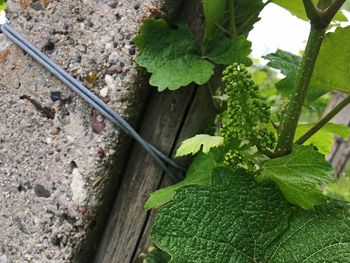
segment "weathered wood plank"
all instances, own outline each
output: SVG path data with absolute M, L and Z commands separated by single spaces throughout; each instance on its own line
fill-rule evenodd
M 143 228 L 148 213 L 144 210 L 143 206 L 149 194 L 157 188 L 163 172 L 146 152 L 138 144 L 134 144 L 132 151 L 121 186 L 118 192 L 116 200 L 98 253 L 95 262 L 101 263 L 122 262 L 130 262 L 133 252 Z M 141 135 L 148 141 L 168 155 L 172 152 L 173 145 L 188 109 L 192 101 L 195 89 L 182 89 L 175 92 L 154 93 L 151 99 L 140 130 Z
M 176 141 L 176 146 L 172 153 L 173 157 L 179 145 L 183 140 L 191 137 L 202 130 L 203 126 L 208 120 L 212 120 L 215 115 L 215 110 L 212 103 L 209 92 L 206 87 L 199 87 L 198 91 L 189 111 L 187 117 Z M 147 248 L 151 245 L 150 236 L 151 230 L 154 220 L 156 210 L 150 211 L 146 222 L 145 223 L 145 227 L 140 237 L 140 241 L 136 248 L 134 255 L 133 261 L 135 261 L 139 255 L 143 252 L 147 251 Z M 177 162 L 187 167 L 193 159 L 191 158 L 180 158 Z M 169 185 L 169 181 L 165 178 L 164 173 L 160 183 L 159 189 Z
M 125 175 L 105 232 L 104 238 L 95 261 L 99 263 L 128 262 L 132 262 L 140 252 L 145 250 L 149 243 L 149 235 L 154 215 L 144 210 L 143 206 L 149 195 L 151 193 L 161 186 L 169 185 L 170 181 L 166 178 L 161 170 L 155 165 L 147 154 L 142 151 L 139 146 L 135 145 L 128 163 Z M 203 127 L 203 123 L 214 116 L 214 110 L 207 87 L 199 87 L 197 93 L 193 87 L 187 87 L 175 92 L 154 94 L 141 128 L 141 133 L 145 138 L 170 156 L 179 143 L 184 139 L 193 136 Z M 182 7 L 182 15 L 187 17 L 190 28 L 201 44 L 203 36 L 203 19 L 202 4 L 200 0 L 187 0 Z M 190 163 L 191 158 L 184 158 L 179 161 L 186 166 Z M 193 95 L 192 100 L 189 98 Z
M 345 171 L 348 165 L 350 157 L 350 140 L 344 141 L 343 139 L 337 138 L 335 142 L 331 152 L 327 158 L 329 159 L 337 173 L 340 174 Z M 332 123 L 333 122 L 346 125 L 350 125 L 350 104 L 332 119 Z M 328 112 L 348 96 L 345 94 L 337 93 L 334 98 L 328 107 L 326 112 Z

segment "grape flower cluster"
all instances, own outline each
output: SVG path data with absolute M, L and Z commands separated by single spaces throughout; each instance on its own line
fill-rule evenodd
M 229 166 L 234 167 L 240 167 L 250 171 L 254 171 L 255 169 L 255 162 L 254 164 L 253 160 L 246 158 L 240 151 L 232 149 L 228 150 L 230 151 L 227 151 L 224 157 L 224 163 Z
M 270 108 L 260 95 L 258 90 L 258 86 L 253 82 L 251 74 L 247 70 L 244 65 L 233 64 L 225 69 L 223 73 L 223 82 L 225 89 L 225 93 L 227 97 L 227 119 L 222 123 L 221 133 L 224 138 L 226 143 L 229 144 L 232 139 L 237 139 L 243 142 L 246 142 L 253 146 L 254 144 L 259 149 L 272 149 L 275 145 L 276 140 L 274 134 L 265 126 L 270 122 L 271 116 Z M 230 165 L 235 165 L 244 163 L 244 159 L 239 153 L 231 151 L 226 153 L 225 162 Z

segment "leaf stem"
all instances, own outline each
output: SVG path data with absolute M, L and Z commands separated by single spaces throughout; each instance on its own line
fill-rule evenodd
M 236 28 L 235 15 L 234 0 L 228 0 L 229 2 L 229 15 L 228 30 L 231 38 L 234 38 L 232 37 L 236 36 Z
M 209 80 L 206 85 L 207 85 L 212 101 L 213 104 L 215 109 L 216 109 L 217 112 L 220 112 L 220 107 L 214 97 L 215 96 L 213 88 L 211 84 L 211 80 Z
M 333 0 L 329 7 L 324 10 L 323 9 L 323 13 L 321 19 L 318 24 L 319 24 L 320 28 L 323 29 L 327 28 L 334 17 L 341 7 L 342 7 L 346 0 Z
M 316 133 L 324 126 L 335 116 L 350 103 L 350 96 L 349 96 L 346 98 L 335 107 L 327 114 L 314 126 L 298 139 L 295 143 L 298 144 L 302 144 L 305 142 Z
M 272 159 L 276 157 L 275 153 L 267 149 L 264 149 L 259 146 L 257 146 L 259 152 L 260 152 L 268 157 Z
M 317 27 L 311 22 L 311 28 L 307 44 L 303 58 L 297 78 L 295 82 L 293 92 L 291 96 L 290 101 L 284 117 L 281 123 L 278 143 L 275 152 L 276 156 L 281 156 L 289 154 L 291 152 L 295 133 L 298 122 L 302 109 L 309 85 L 319 52 L 322 43 L 324 38 L 325 30 Z

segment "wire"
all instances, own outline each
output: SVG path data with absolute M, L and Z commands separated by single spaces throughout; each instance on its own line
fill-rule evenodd
M 55 69 L 64 77 L 74 84 L 77 88 L 81 90 L 104 109 L 113 116 L 118 123 L 117 125 L 121 128 L 128 134 L 138 141 L 143 141 L 143 143 L 148 144 L 151 149 L 156 152 L 157 155 L 166 162 L 175 168 L 183 171 L 187 170 L 177 164 L 166 156 L 152 145 L 147 142 L 142 138 L 138 134 L 121 116 L 114 111 L 104 102 L 100 99 L 93 93 L 89 90 L 79 81 L 74 78 L 40 51 L 29 42 L 16 32 L 7 24 L 5 24 L 4 28 L 33 51 L 36 54 L 40 57 L 47 63 Z
M 186 171 L 186 169 L 180 166 L 142 138 L 119 114 L 114 111 L 104 102 L 88 89 L 79 81 L 74 78 L 65 71 L 35 47 L 19 34 L 11 28 L 9 24 L 5 23 L 0 27 L 5 36 L 15 43 L 25 51 L 39 63 L 75 92 L 107 119 L 119 127 L 142 145 L 143 147 L 153 158 L 173 181 L 177 181 L 177 179 L 169 169 L 165 163 L 166 163 L 179 170 Z
M 18 45 L 43 66 L 84 99 L 88 103 L 109 120 L 125 131 L 141 144 L 144 148 L 157 162 L 166 173 L 173 181 L 177 181 L 176 177 L 172 173 L 168 168 L 163 161 L 164 159 L 173 166 L 178 169 L 184 170 L 184 169 L 168 158 L 153 146 L 143 140 L 139 134 L 123 119 L 107 105 L 101 100 L 78 81 L 76 80 L 54 63 L 47 57 L 17 33 L 11 29 L 11 28 L 8 24 L 4 24 L 1 29 L 8 38 Z

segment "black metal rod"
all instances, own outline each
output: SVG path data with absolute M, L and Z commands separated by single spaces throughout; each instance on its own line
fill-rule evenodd
M 89 104 L 110 121 L 119 127 L 141 144 L 146 151 L 151 155 L 173 181 L 177 181 L 176 177 L 172 173 L 163 161 L 180 170 L 184 171 L 187 170 L 178 165 L 173 161 L 162 153 L 152 145 L 145 141 L 122 117 L 114 111 L 105 103 L 89 90 L 79 81 L 75 79 L 25 39 L 11 28 L 7 23 L 1 26 L 2 32 L 12 41 L 15 43 L 25 51 L 44 67 L 80 96 Z

